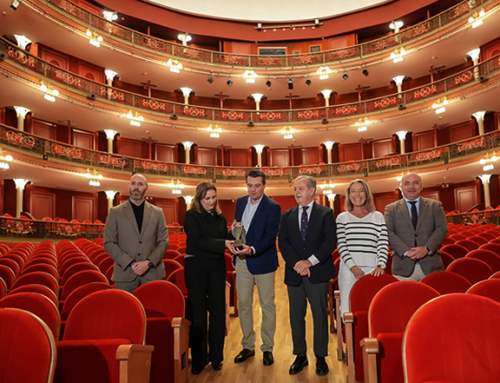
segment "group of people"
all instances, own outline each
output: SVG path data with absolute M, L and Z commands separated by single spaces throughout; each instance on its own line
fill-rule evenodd
M 346 190 L 345 211 L 335 219 L 333 210 L 315 202 L 316 181 L 312 176 L 301 175 L 294 180 L 294 194 L 297 205 L 282 214 L 280 205 L 265 195 L 266 177 L 261 170 L 251 170 L 246 177 L 248 195 L 237 199 L 234 221 L 228 231 L 228 222 L 218 206 L 216 186 L 208 181 L 197 186 L 192 206 L 186 213 L 184 224 L 186 236 L 185 273 L 191 329 L 192 374 L 199 374 L 209 363 L 216 372 L 222 368 L 225 331 L 225 250 L 230 249 L 237 273 L 236 284 L 239 306 L 239 318 L 243 336 L 241 352 L 234 357 L 234 363 L 241 363 L 255 356 L 256 335 L 253 320 L 253 291 L 256 284 L 262 313 L 261 338 L 262 361 L 265 366 L 273 365 L 274 336 L 276 329 L 275 274 L 279 265 L 276 239 L 285 264 L 285 282 L 288 292 L 290 322 L 295 359 L 288 372 L 293 376 L 308 366 L 305 319 L 308 302 L 312 312 L 314 328 L 314 348 L 317 375 L 326 375 L 329 371 L 325 358 L 328 354 L 328 282 L 337 276 L 331 253 L 338 247 L 341 259 L 339 277 L 342 313 L 349 311 L 349 293 L 354 283 L 368 273 L 377 276 L 384 274 L 389 254 L 389 244 L 392 249 L 392 274 L 401 280 L 420 280 L 430 273 L 444 269 L 438 248 L 449 232 L 441 202 L 419 196 L 423 188 L 421 176 L 410 172 L 400 181 L 403 198 L 387 206 L 384 215 L 376 211 L 374 199 L 366 182 L 358 179 L 351 182 Z M 104 232 L 104 249 L 115 261 L 113 276 L 116 288 L 131 292 L 148 281 L 166 278 L 162 258 L 168 246 L 168 233 L 162 209 L 144 201 L 149 184 L 143 175 L 135 174 L 129 181 L 129 201 L 110 209 Z M 207 324 L 207 309 L 210 314 Z

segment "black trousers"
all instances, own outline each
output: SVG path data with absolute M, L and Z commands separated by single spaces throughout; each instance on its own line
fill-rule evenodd
M 226 267 L 224 258 L 216 259 L 194 256 L 185 259 L 185 279 L 188 290 L 188 307 L 190 311 L 192 324 L 191 325 L 190 338 L 192 361 L 192 366 L 200 368 L 207 364 L 207 338 L 210 352 L 210 361 L 214 364 L 222 362 L 225 336 L 225 301 Z M 209 323 L 207 332 L 207 308 L 209 313 Z

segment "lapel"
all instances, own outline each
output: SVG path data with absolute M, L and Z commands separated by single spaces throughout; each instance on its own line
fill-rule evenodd
M 313 231 L 314 229 L 312 228 L 314 225 L 316 221 L 316 216 L 317 216 L 319 212 L 318 213 L 319 208 L 316 202 L 314 202 L 311 207 L 311 213 L 309 218 L 306 233 L 306 237 L 305 241 L 307 241 L 307 239 L 311 237 L 310 235 Z M 299 230 L 300 232 L 300 227 Z
M 290 217 L 291 221 L 292 219 L 291 226 L 296 233 L 295 235 L 299 237 L 298 238 L 302 239 L 300 232 L 300 228 L 298 220 L 298 215 L 299 209 L 298 205 L 291 209 Z
M 240 223 L 245 209 L 248 202 L 248 195 L 247 197 L 243 197 L 242 199 L 238 201 L 236 208 L 235 216 L 235 220 Z
M 130 200 L 124 204 L 124 209 L 125 214 L 127 217 L 131 222 L 132 226 L 134 229 L 137 235 L 140 236 L 139 230 L 137 224 L 132 208 Z M 144 219 L 143 222 L 144 224 Z
M 423 219 L 427 211 L 428 207 L 428 201 L 426 200 L 422 197 L 420 197 L 420 201 L 419 208 L 417 226 L 416 231 L 418 231 L 423 221 Z
M 145 233 L 148 226 L 151 221 L 150 216 L 151 218 L 152 211 L 152 207 L 149 203 L 145 202 L 143 219 L 142 226 L 142 228 L 140 236 L 143 237 L 141 236 Z
M 402 198 L 399 203 L 399 209 L 398 209 L 404 217 L 404 222 L 406 222 L 409 227 L 412 231 L 416 231 L 415 230 L 413 227 L 413 226 L 408 208 L 406 201 L 404 198 Z M 418 221 L 417 223 L 417 228 L 418 226 Z

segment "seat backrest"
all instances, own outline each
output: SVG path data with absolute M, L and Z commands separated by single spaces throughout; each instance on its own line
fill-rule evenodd
M 56 295 L 51 289 L 46 286 L 37 284 L 29 284 L 27 285 L 23 285 L 11 290 L 9 293 L 9 295 L 15 294 L 23 292 L 28 292 L 37 293 L 45 296 L 48 298 L 58 307 L 58 299 Z
M 416 312 L 407 325 L 403 340 L 403 357 L 405 381 L 414 383 L 435 382 L 466 382 L 470 383 L 491 382 L 497 382 L 500 375 L 500 363 L 498 363 L 498 344 L 500 344 L 500 328 L 497 323 L 500 316 L 500 304 L 487 298 L 470 294 L 452 294 L 439 297 L 425 304 Z
M 178 256 L 181 255 L 178 251 L 170 249 L 166 251 L 163 258 L 166 259 L 173 259 Z
M 61 310 L 61 320 L 66 321 L 69 315 L 69 314 L 76 305 L 80 301 L 87 296 L 97 291 L 106 290 L 111 289 L 111 286 L 105 283 L 99 282 L 93 282 L 81 286 L 77 288 L 71 293 L 68 296 L 65 300 L 63 306 Z
M 467 238 L 472 241 L 473 241 L 479 245 L 481 245 L 485 244 L 489 242 L 489 239 L 484 238 L 481 233 L 481 235 L 478 235 Z
M 14 273 L 16 277 L 18 277 L 20 273 L 20 267 L 18 263 L 11 259 L 0 257 L 0 265 L 4 265 L 10 268 Z
M 89 262 L 85 261 L 77 263 L 76 263 L 67 268 L 61 278 L 61 286 L 65 286 L 64 285 L 70 277 L 80 271 L 87 270 L 93 270 L 98 272 L 100 271 L 97 266 Z
M 163 259 L 163 261 L 165 268 L 166 275 L 165 279 L 168 279 L 168 276 L 174 271 L 182 267 L 182 265 L 178 263 L 178 262 L 171 259 Z
M 49 288 L 57 295 L 59 288 L 58 281 L 51 275 L 47 273 L 43 272 L 34 272 L 27 274 L 20 277 L 14 282 L 13 289 L 18 287 L 29 284 L 38 284 L 43 285 Z
M 471 252 L 467 254 L 466 258 L 472 258 L 481 260 L 488 264 L 493 270 L 494 272 L 499 271 L 500 271 L 500 258 L 497 254 L 490 250 L 480 249 Z
M 173 271 L 167 279 L 167 281 L 172 283 L 174 284 L 180 289 L 184 296 L 187 296 L 188 294 L 187 286 L 186 286 L 184 274 L 184 267 L 182 267 L 178 269 L 174 271 Z
M 447 270 L 461 275 L 467 279 L 472 285 L 482 280 L 488 279 L 493 273 L 493 269 L 484 262 L 478 259 L 470 258 L 462 258 L 454 261 L 448 266 Z
M 88 283 L 95 282 L 102 282 L 108 284 L 108 280 L 102 273 L 92 270 L 84 270 L 78 272 L 70 277 L 62 288 L 61 295 L 62 300 L 66 299 L 74 290 L 83 285 Z
M 459 233 L 451 235 L 450 234 L 450 238 L 454 240 L 455 242 L 461 240 L 467 239 L 467 236 L 463 234 L 457 234 Z
M 2 298 L 6 295 L 8 290 L 7 285 L 4 280 L 0 277 L 0 298 Z
M 448 271 L 441 272 L 435 272 L 430 274 L 423 278 L 421 282 L 433 288 L 442 295 L 444 294 L 457 293 L 465 293 L 472 285 L 466 278 L 456 273 Z
M 161 317 L 185 317 L 185 302 L 183 294 L 179 288 L 171 282 L 163 281 L 153 281 L 140 286 L 134 291 L 133 295 L 139 299 L 143 305 L 148 318 Z
M 487 279 L 489 280 L 484 280 L 477 283 L 470 288 L 467 292 L 467 294 L 471 294 L 478 295 L 489 298 L 499 303 L 500 303 L 500 279 Z
M 7 291 L 11 289 L 16 277 L 12 269 L 11 270 L 8 266 L 2 265 L 0 263 L 0 276 L 4 281 L 6 285 Z
M 52 332 L 54 338 L 57 342 L 59 338 L 60 325 L 61 321 L 59 311 L 53 301 L 52 301 L 44 295 L 33 292 L 19 292 L 21 293 L 11 294 L 0 300 L 0 308 L 16 308 L 28 311 L 37 316 L 45 322 Z
M 440 253 L 443 264 L 444 269 L 446 269 L 455 259 L 454 257 L 447 253 L 443 251 L 440 252 Z
M 9 252 L 3 256 L 2 255 L 2 259 L 10 259 L 14 261 L 18 266 L 21 272 L 23 270 L 25 262 L 25 260 L 21 255 L 12 253 L 13 252 Z
M 456 242 L 456 245 L 460 245 L 463 246 L 468 249 L 469 252 L 475 250 L 479 248 L 480 244 L 479 244 L 476 242 L 475 242 L 469 238 L 470 239 L 460 240 Z
M 446 245 L 441 248 L 441 251 L 444 251 L 449 254 L 456 259 L 465 257 L 466 255 L 469 251 L 466 247 L 459 245 L 455 243 L 455 244 Z
M 178 262 L 180 264 L 184 267 L 185 265 L 185 255 L 182 254 L 180 255 L 175 258 L 174 257 L 174 261 Z
M 0 381 L 12 383 L 49 383 L 53 381 L 57 356 L 55 341 L 51 331 L 45 323 L 34 315 L 23 310 L 9 308 L 0 310 L 0 328 L 9 330 L 7 331 L 0 331 Z
M 97 266 L 102 273 L 104 274 L 109 268 L 109 267 L 114 265 L 114 260 L 108 256 L 107 257 L 101 260 L 97 265 Z
M 233 258 L 230 254 L 229 256 L 226 252 L 225 256 L 226 270 L 227 271 L 235 271 L 235 267 L 233 263 Z
M 485 244 L 480 247 L 480 249 L 490 250 L 494 252 L 498 255 L 500 256 L 500 244 L 498 243 L 494 243 L 488 242 L 490 243 Z
M 144 309 L 139 300 L 131 294 L 121 290 L 110 289 L 108 290 L 98 291 L 82 299 L 73 309 L 69 315 L 63 337 L 64 340 L 105 339 L 128 339 L 134 344 L 144 344 L 146 328 L 146 317 Z
M 35 265 L 30 265 L 24 268 L 22 274 L 22 275 L 26 275 L 30 273 L 40 271 L 45 272 L 51 275 L 57 280 L 58 280 L 59 276 L 57 271 L 53 265 L 47 264 L 33 264 Z

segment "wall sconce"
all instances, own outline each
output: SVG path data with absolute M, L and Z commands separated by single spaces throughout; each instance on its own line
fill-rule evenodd
M 103 41 L 103 37 L 98 33 L 89 29 L 87 29 L 86 34 L 90 39 L 89 42 L 92 45 L 98 48 L 100 47 L 100 43 Z
M 403 55 L 407 54 L 406 53 L 405 49 L 402 47 L 401 48 L 397 48 L 391 53 L 390 58 L 393 59 L 393 62 L 396 63 L 403 61 Z
M 181 63 L 177 60 L 168 59 L 166 66 L 170 67 L 170 71 L 178 74 L 183 67 L 182 63 Z
M 436 102 L 432 104 L 432 108 L 435 109 L 435 113 L 438 114 L 444 113 L 446 110 L 445 105 L 447 105 L 449 103 L 446 96 L 442 98 L 439 98 Z
M 55 97 L 59 95 L 59 91 L 56 89 L 50 84 L 43 81 L 41 81 L 40 84 L 40 89 L 45 93 L 44 98 L 48 101 L 53 102 L 57 101 Z
M 189 42 L 193 39 L 192 38 L 188 33 L 181 33 L 179 34 L 178 34 L 177 38 L 181 41 L 183 46 L 187 46 L 187 42 Z
M 131 119 L 130 124 L 134 126 L 139 127 L 141 126 L 141 121 L 145 120 L 144 119 L 143 116 L 139 115 L 139 114 L 136 110 L 134 113 L 130 110 L 125 116 L 126 117 L 130 119 Z
M 317 71 L 316 73 L 319 75 L 319 79 L 321 80 L 328 79 L 329 77 L 329 73 L 331 73 L 332 72 L 330 68 L 326 66 L 327 67 L 320 67 Z
M 92 186 L 98 187 L 100 186 L 100 182 L 99 181 L 103 179 L 103 177 L 100 173 L 99 175 L 96 169 L 94 169 L 92 173 L 88 167 L 86 171 L 85 177 L 89 179 L 89 185 Z
M 260 109 L 260 104 L 261 100 L 264 95 L 260 93 L 253 93 L 252 96 L 254 98 L 256 105 L 256 110 L 259 111 Z
M 103 11 L 103 16 L 106 20 L 110 22 L 115 21 L 119 18 L 118 17 L 117 12 L 105 11 Z
M 242 76 L 245 79 L 246 83 L 255 83 L 255 79 L 259 76 L 252 70 L 246 70 Z
M 389 26 L 390 29 L 394 30 L 394 33 L 399 33 L 400 29 L 404 24 L 403 21 L 394 21 L 390 23 Z

